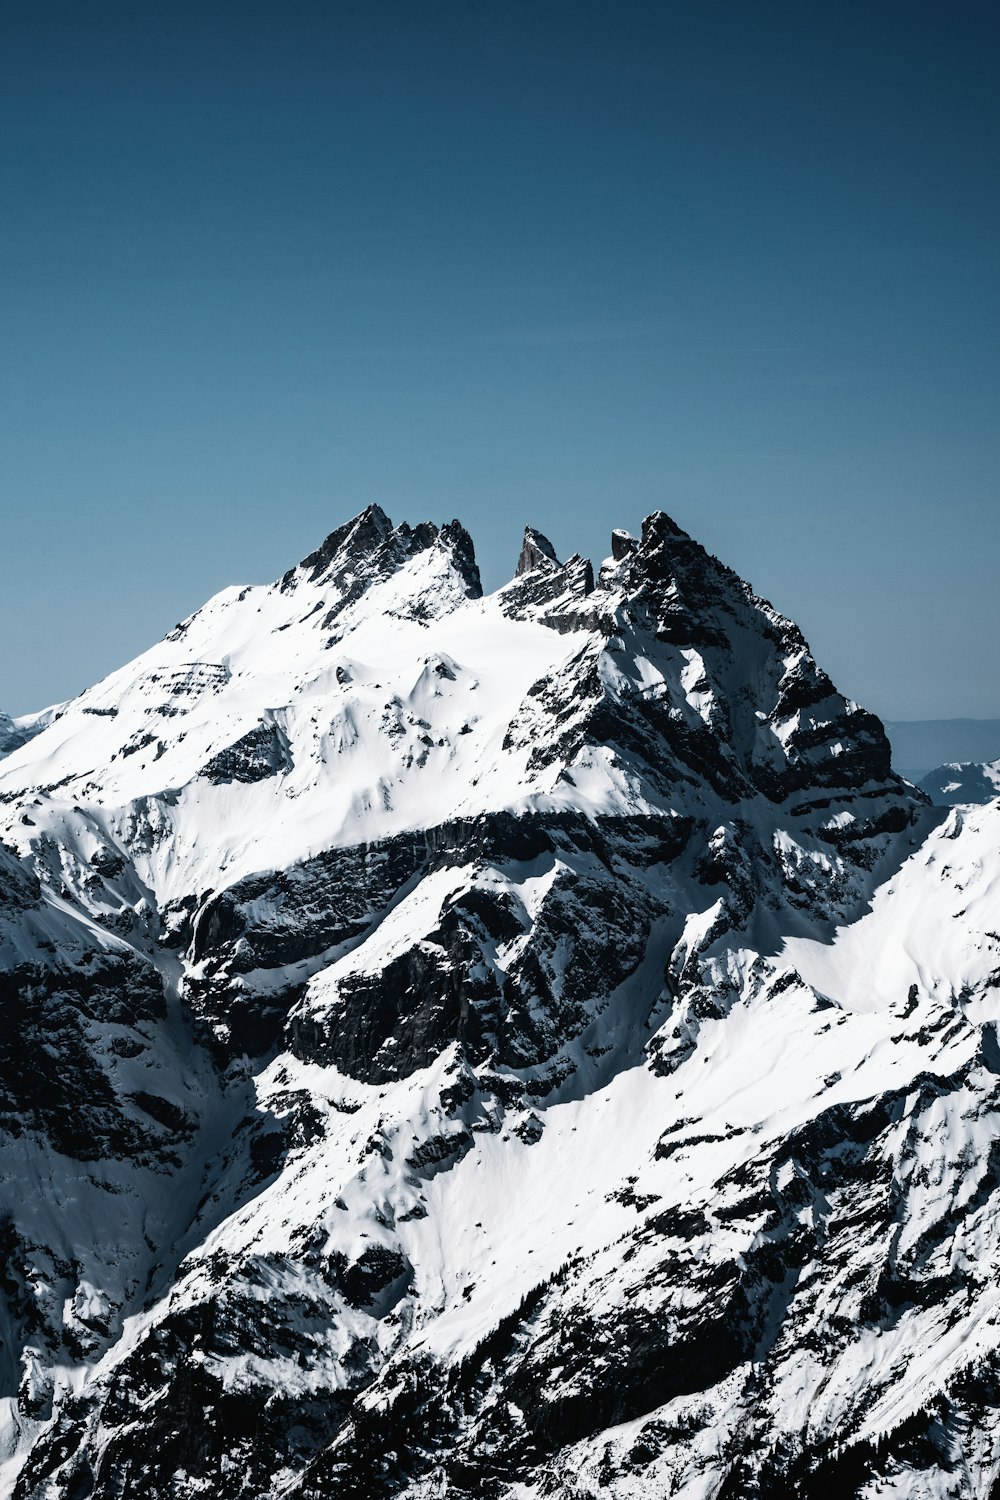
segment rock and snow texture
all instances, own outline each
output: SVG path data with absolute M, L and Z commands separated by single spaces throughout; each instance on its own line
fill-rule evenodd
M 1000 760 L 987 763 L 948 763 L 927 774 L 919 783 L 920 788 L 938 805 L 984 804 L 1000 797 Z
M 61 710 L 61 704 L 36 713 L 16 717 L 0 711 L 0 759 L 22 746 L 49 725 Z
M 271 586 L 226 590 L 135 661 L 55 712 L 0 762 L 0 991 L 7 1041 L 0 1070 L 0 1494 L 20 1500 L 391 1497 L 575 1497 L 990 1496 L 1000 1470 L 1000 1039 L 1000 804 L 946 811 L 893 774 L 881 723 L 837 692 L 794 626 L 660 513 L 635 538 L 618 531 L 599 573 L 528 528 L 514 579 L 483 598 L 471 540 L 461 525 L 398 527 L 372 506 Z

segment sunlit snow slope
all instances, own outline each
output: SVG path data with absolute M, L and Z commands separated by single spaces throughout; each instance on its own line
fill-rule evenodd
M 581 1497 L 992 1496 L 1000 1458 L 995 1409 L 1000 1388 L 1000 1041 L 1000 803 L 948 812 L 893 774 L 882 724 L 836 691 L 795 627 L 660 513 L 634 538 L 618 531 L 598 575 L 529 528 L 513 581 L 483 598 L 470 537 L 458 523 L 397 527 L 372 506 L 271 586 L 225 590 L 146 653 L 68 704 L 0 726 L 0 994 L 8 1042 L 0 1069 L 0 1494 L 22 1500 L 379 1497 Z

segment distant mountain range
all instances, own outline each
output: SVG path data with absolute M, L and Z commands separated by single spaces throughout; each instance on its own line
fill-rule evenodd
M 1000 758 L 1000 719 L 955 718 L 951 719 L 904 721 L 885 721 L 885 728 L 892 747 L 892 762 L 895 770 L 912 781 L 920 781 L 935 768 L 947 765 L 990 762 Z
M 984 804 L 1000 796 L 1000 759 L 992 762 L 948 763 L 935 769 L 917 783 L 937 805 Z

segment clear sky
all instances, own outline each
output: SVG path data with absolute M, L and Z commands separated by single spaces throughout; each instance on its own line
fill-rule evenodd
M 1000 93 L 996 81 L 1000 12 L 994 1 L 852 0 L 466 3 L 417 0 L 64 3 L 0 5 L 0 631 L 0 707 L 16 713 L 71 695 L 136 652 L 225 584 L 274 578 L 345 517 L 377 499 L 396 520 L 461 518 L 474 534 L 487 587 L 511 574 L 525 521 L 548 533 L 559 551 L 605 555 L 609 530 L 661 506 L 799 621 L 837 684 L 888 718 L 1000 715 L 1000 409 Z

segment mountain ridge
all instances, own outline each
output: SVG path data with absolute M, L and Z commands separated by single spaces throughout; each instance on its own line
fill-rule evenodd
M 1000 759 L 985 763 L 951 762 L 943 765 L 928 773 L 919 783 L 920 788 L 938 805 L 955 805 L 987 803 L 1000 796 Z
M 142 655 L 82 694 L 0 763 L 0 999 L 20 1050 L 0 1078 L 10 1168 L 0 1198 L 4 1238 L 0 1483 L 14 1500 L 184 1500 L 225 1484 L 236 1497 L 695 1495 L 898 1493 L 987 1493 L 1000 1459 L 986 1418 L 1000 1370 L 990 1325 L 997 1073 L 996 809 L 942 810 L 893 772 L 882 723 L 835 690 L 798 628 L 660 512 L 634 537 L 619 531 L 599 572 L 528 527 L 512 581 L 483 597 L 471 539 L 458 522 L 397 526 L 371 506 L 270 585 L 224 590 Z M 941 1406 L 970 1440 L 960 1463 Z

